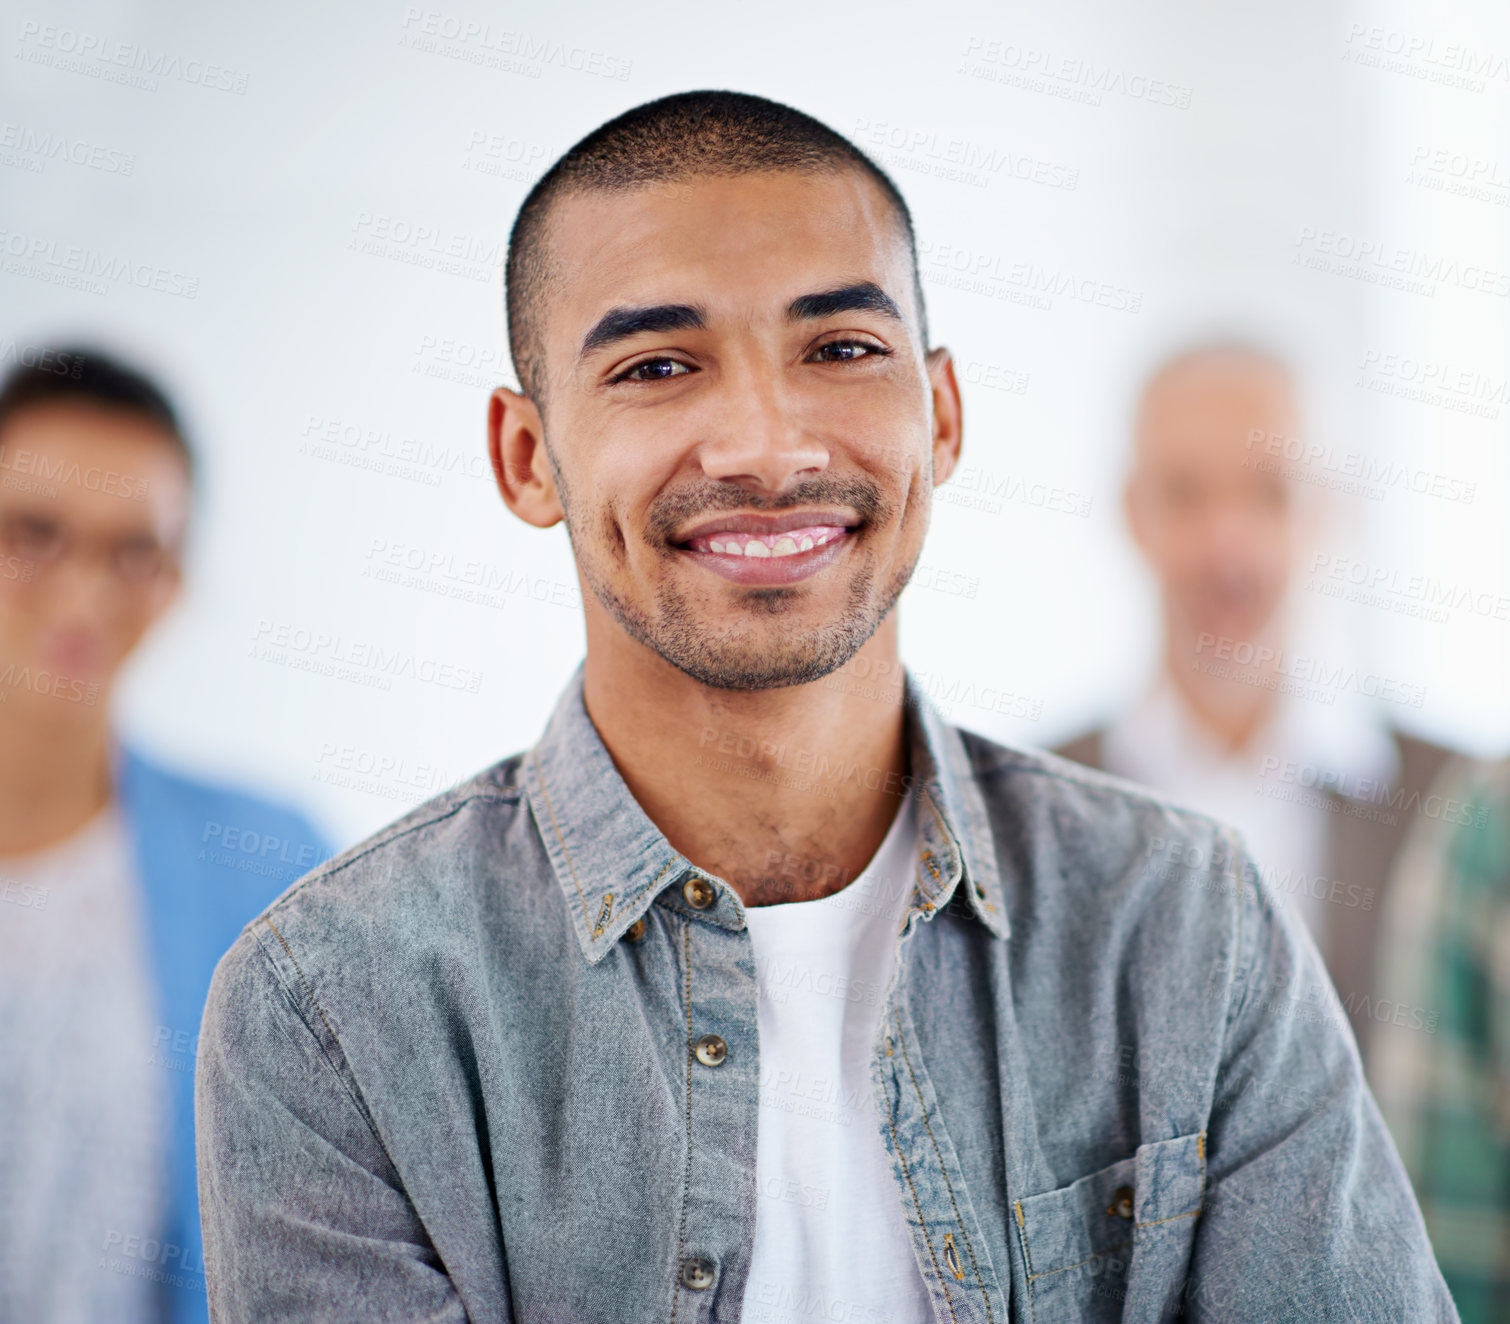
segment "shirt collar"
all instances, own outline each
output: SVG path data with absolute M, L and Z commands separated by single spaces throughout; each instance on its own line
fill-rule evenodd
M 540 742 L 523 757 L 522 779 L 552 868 L 564 894 L 585 959 L 596 964 L 667 887 L 679 886 L 698 869 L 669 843 L 631 794 L 588 715 L 583 696 L 583 668 L 580 664 L 563 691 Z M 960 732 L 945 723 L 909 672 L 905 677 L 912 783 L 918 788 L 919 844 L 917 875 L 921 911 L 929 919 L 961 888 L 974 915 L 999 939 L 1008 937 L 1009 925 L 987 810 Z M 714 877 L 719 903 L 705 912 L 694 912 L 675 897 L 675 907 L 699 918 L 734 928 L 743 927 L 743 908 L 733 890 Z

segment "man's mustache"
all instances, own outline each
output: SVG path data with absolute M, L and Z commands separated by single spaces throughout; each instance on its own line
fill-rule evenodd
M 839 507 L 854 511 L 862 524 L 882 522 L 891 514 L 891 507 L 875 483 L 859 478 L 816 478 L 803 481 L 777 496 L 755 493 L 734 484 L 716 482 L 700 483 L 659 495 L 651 504 L 647 518 L 647 534 L 652 541 L 671 542 L 677 530 L 699 516 L 727 511 L 775 512 L 808 506 Z

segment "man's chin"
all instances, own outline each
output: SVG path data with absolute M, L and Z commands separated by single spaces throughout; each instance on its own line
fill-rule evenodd
M 744 692 L 781 689 L 816 683 L 839 669 L 858 649 L 822 650 L 815 652 L 794 653 L 786 650 L 758 652 L 699 652 L 691 656 L 678 651 L 658 650 L 663 658 L 690 678 L 710 688 Z
M 1190 651 L 1197 656 L 1214 656 L 1219 649 L 1224 655 L 1240 649 L 1250 662 L 1251 654 L 1262 648 L 1267 650 L 1278 646 L 1271 641 L 1272 622 L 1270 616 L 1247 613 L 1207 614 L 1190 627 Z
M 617 594 L 597 576 L 586 576 L 593 593 L 624 632 L 688 677 L 710 688 L 746 692 L 789 688 L 819 682 L 848 663 L 870 639 L 896 602 L 907 576 L 899 574 L 879 599 L 869 567 L 817 593 L 815 585 L 755 586 L 725 583 L 710 592 L 706 581 L 690 593 L 676 575 L 660 583 L 648 608 Z

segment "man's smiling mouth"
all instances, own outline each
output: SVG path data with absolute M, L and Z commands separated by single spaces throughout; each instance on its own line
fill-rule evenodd
M 779 558 L 813 550 L 844 536 L 847 531 L 844 527 L 831 525 L 810 525 L 777 534 L 764 534 L 735 531 L 723 531 L 689 540 L 687 545 L 691 550 L 725 555 L 761 558 Z
M 789 584 L 805 578 L 831 563 L 858 530 L 861 521 L 845 513 L 808 510 L 766 515 L 749 514 L 716 516 L 700 522 L 675 542 L 676 547 L 724 578 L 751 584 Z

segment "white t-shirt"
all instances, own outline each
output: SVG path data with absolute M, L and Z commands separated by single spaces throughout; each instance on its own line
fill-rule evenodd
M 884 1125 L 874 1095 L 868 1066 L 893 965 L 898 931 L 915 886 L 918 839 L 913 792 L 909 792 L 874 859 L 856 880 L 823 899 L 748 908 L 746 914 L 757 972 L 760 1092 L 756 1170 L 758 1197 L 752 1266 L 742 1305 L 745 1324 L 805 1324 L 809 1321 L 908 1322 L 933 1318 L 880 1130 Z
M 161 1318 L 157 1261 L 165 1204 L 168 1093 L 163 1069 L 154 1061 L 155 992 L 129 835 L 119 810 L 112 805 L 59 845 L 27 856 L 0 857 L 0 1320 L 144 1324 Z

